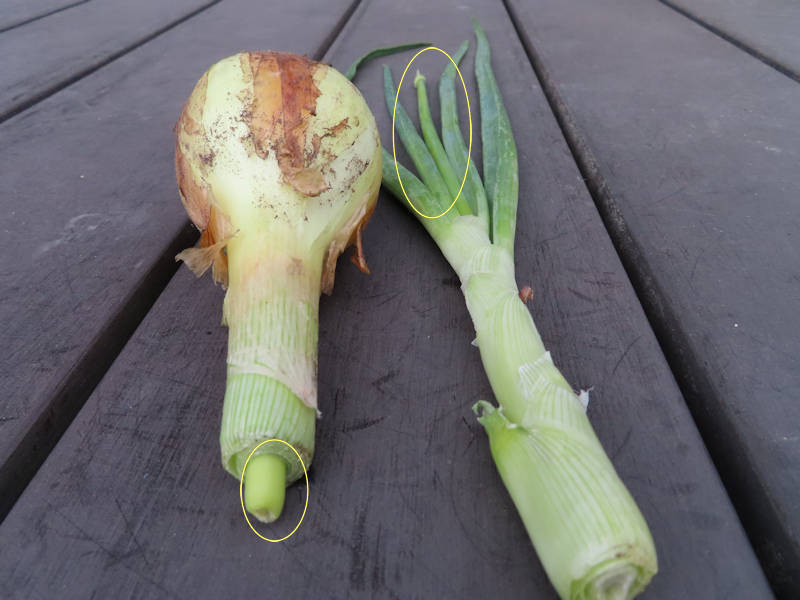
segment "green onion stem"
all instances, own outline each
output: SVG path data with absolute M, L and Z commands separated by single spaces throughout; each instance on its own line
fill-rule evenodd
M 260 520 L 267 523 L 276 520 L 281 513 L 284 505 L 286 484 L 287 466 L 283 459 L 275 454 L 265 454 L 255 456 L 249 460 L 244 477 L 244 499 L 247 509 Z
M 480 356 L 499 407 L 481 401 L 473 407 L 487 432 L 494 461 L 553 585 L 562 598 L 578 600 L 624 600 L 641 592 L 658 569 L 655 549 L 647 524 L 605 453 L 585 413 L 585 405 L 552 362 L 516 285 L 513 252 L 517 203 L 517 154 L 508 118 L 491 68 L 488 41 L 476 22 L 475 30 L 478 41 L 475 69 L 479 87 L 486 195 L 491 211 L 491 227 L 478 202 L 478 215 L 450 215 L 434 220 L 419 217 L 459 277 L 475 330 Z M 435 169 L 441 160 L 434 162 L 399 103 L 396 111 L 403 116 L 401 138 L 424 181 L 399 166 L 406 192 L 414 202 L 426 207 L 441 201 L 440 191 L 429 184 L 424 169 Z M 442 104 L 442 121 L 447 127 L 451 148 L 456 145 L 456 103 L 447 98 Z M 393 164 L 384 155 L 383 184 L 399 199 L 403 199 Z M 387 69 L 384 89 L 390 112 L 394 101 L 393 83 Z M 448 151 L 451 167 L 459 164 L 458 153 Z M 427 108 L 427 97 L 419 100 L 421 114 Z M 421 115 L 422 126 L 430 116 Z
M 657 569 L 653 543 L 648 529 L 634 501 L 621 482 L 585 418 L 581 407 L 575 409 L 575 427 L 546 420 L 528 428 L 519 426 L 486 402 L 478 402 L 475 410 L 489 437 L 491 453 L 503 481 L 516 505 L 524 524 L 551 581 L 562 598 L 589 600 L 601 599 L 620 600 L 632 598 L 643 590 Z M 570 405 L 542 402 L 542 409 L 567 415 L 577 403 L 576 398 Z

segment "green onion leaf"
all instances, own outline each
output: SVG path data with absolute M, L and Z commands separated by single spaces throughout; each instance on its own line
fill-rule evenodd
M 442 126 L 442 140 L 455 172 L 459 174 L 463 174 L 468 156 L 468 148 L 464 140 L 459 123 L 455 84 L 456 70 L 452 63 L 448 63 L 440 78 L 439 91 Z M 474 162 L 470 159 L 469 170 L 462 194 L 470 205 L 472 212 L 484 221 L 488 230 L 489 213 L 486 196 L 480 176 Z M 469 45 L 469 41 L 464 41 L 452 58 L 456 64 L 460 63 L 467 51 Z
M 436 215 L 442 212 L 446 207 L 442 208 L 440 203 L 424 184 L 407 168 L 398 162 L 396 171 L 392 155 L 384 147 L 382 157 L 382 184 L 396 199 L 404 204 L 418 219 L 426 228 L 434 239 L 438 239 L 438 235 L 445 226 L 457 216 L 451 211 L 439 218 L 433 219 L 422 217 L 410 207 L 403 194 L 403 189 L 417 210 L 426 215 Z M 398 170 L 403 182 L 402 190 L 397 175 Z
M 424 213 L 429 216 L 435 216 L 446 210 L 452 203 L 453 199 L 444 180 L 441 175 L 435 162 L 423 140 L 417 132 L 411 120 L 398 99 L 395 110 L 396 91 L 389 66 L 384 66 L 384 93 L 387 106 L 390 112 L 395 111 L 395 131 L 400 137 L 422 180 L 441 205 L 440 211 L 432 215 Z
M 454 206 L 461 215 L 473 213 L 461 192 L 463 173 L 456 175 L 445 150 L 440 140 L 433 122 L 428 101 L 425 76 L 418 72 L 414 80 L 414 84 L 417 90 L 418 106 L 420 124 L 424 140 L 435 162 L 452 198 L 458 197 Z
M 371 51 L 365 54 L 352 63 L 346 72 L 345 77 L 352 81 L 357 73 L 357 70 L 365 63 L 375 58 L 381 57 L 408 50 L 432 45 L 428 43 L 408 43 L 394 46 L 378 48 Z
M 475 72 L 479 90 L 481 121 L 484 185 L 492 213 L 492 243 L 505 248 L 513 257 L 518 193 L 518 175 L 517 152 L 508 116 L 491 67 L 489 42 L 477 21 L 473 21 L 477 42 L 475 65 Z

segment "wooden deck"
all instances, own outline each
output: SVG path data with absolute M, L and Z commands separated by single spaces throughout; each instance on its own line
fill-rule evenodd
M 0 400 L 0 598 L 556 598 L 489 455 L 488 440 L 469 407 L 492 393 L 471 340 L 474 332 L 454 274 L 420 225 L 384 192 L 363 240 L 372 276 L 341 260 L 333 296 L 322 298 L 320 314 L 319 419 L 308 512 L 298 533 L 282 545 L 256 539 L 242 518 L 236 482 L 220 466 L 218 436 L 225 373 L 226 329 L 219 325 L 223 291 L 174 264 L 173 256 L 198 238 L 179 202 L 173 170 L 173 124 L 194 83 L 211 63 L 243 49 L 274 49 L 307 54 L 341 69 L 373 47 L 422 40 L 450 50 L 471 36 L 470 17 L 479 19 L 493 45 L 493 64 L 519 147 L 520 197 L 516 249 L 518 281 L 535 289 L 531 312 L 554 359 L 574 386 L 593 389 L 588 415 L 610 457 L 645 515 L 655 539 L 660 569 L 643 598 L 800 598 L 800 63 L 797 58 L 800 12 L 787 1 L 657 0 L 407 0 L 119 2 L 118 0 L 8 2 L 0 12 L 0 201 L 4 210 L 0 268 L 0 379 L 6 392 Z M 400 73 L 410 56 L 399 54 L 366 66 L 356 80 L 377 118 L 385 144 L 392 122 L 382 102 L 380 64 Z M 264 530 L 279 535 L 300 516 L 304 490 L 298 485 L 288 491 L 286 517 Z M 427 54 L 414 65 L 437 77 L 443 59 Z M 462 72 L 475 99 L 471 49 Z M 403 86 L 406 106 L 415 106 L 410 87 Z

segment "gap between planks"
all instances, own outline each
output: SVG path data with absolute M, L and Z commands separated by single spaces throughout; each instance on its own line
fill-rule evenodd
M 786 66 L 777 60 L 753 47 L 743 41 L 708 22 L 688 10 L 673 3 L 669 0 L 658 0 L 659 2 L 724 40 L 787 77 L 799 83 L 800 83 L 800 73 L 795 72 L 792 68 Z
M 0 501 L 0 523 L 4 520 L 26 487 L 86 402 L 168 284 L 180 265 L 173 257 L 182 250 L 195 245 L 200 234 L 187 218 L 185 224 L 122 303 L 119 309 L 89 346 L 50 399 L 48 407 L 24 434 L 6 463 L 0 467 L 0 481 L 3 491 Z M 90 74 L 105 65 L 221 1 L 214 0 L 107 60 L 75 77 L 52 93 Z M 313 53 L 312 59 L 321 61 L 363 0 L 353 0 L 341 17 Z
M 0 468 L 0 484 L 4 492 L 0 498 L 0 522 L 4 519 L 48 455 L 79 412 L 92 392 L 115 360 L 177 270 L 174 256 L 183 249 L 194 244 L 198 237 L 198 232 L 187 223 L 176 237 L 171 240 L 158 258 L 136 284 L 117 310 L 58 386 L 48 402 L 47 408 L 40 413 L 29 429 L 25 431 L 9 457 Z
M 12 22 L 11 24 L 0 27 L 0 33 L 2 33 L 39 20 L 52 15 L 89 2 L 91 0 L 78 0 L 78 1 L 67 4 L 33 16 L 22 19 L 16 22 Z
M 212 1 L 177 19 L 160 28 L 134 43 L 115 52 L 98 62 L 74 74 L 68 78 L 28 98 L 0 114 L 0 123 L 1 123 L 24 111 L 91 74 L 167 32 L 220 2 L 222 0 L 212 0 Z
M 713 417 L 703 408 L 703 398 L 713 397 L 721 404 L 718 394 L 701 367 L 701 357 L 695 355 L 680 329 L 672 325 L 679 322 L 679 317 L 671 307 L 662 301 L 663 295 L 656 283 L 646 257 L 632 235 L 598 166 L 594 155 L 559 92 L 556 84 L 530 38 L 520 24 L 518 16 L 507 0 L 502 0 L 575 162 L 640 303 L 717 471 L 753 548 L 757 547 L 753 542 L 755 532 L 769 531 L 772 538 L 780 541 L 781 547 L 791 547 L 791 539 L 775 515 L 766 513 L 757 498 L 767 498 L 764 493 L 754 493 L 753 482 L 757 481 L 755 466 L 740 453 L 734 439 L 719 432 L 732 431 L 734 425 L 723 415 L 717 414 Z M 775 594 L 779 593 L 774 574 L 767 568 L 766 557 L 756 554 Z M 725 40 L 763 60 L 732 39 Z M 706 27 L 714 34 L 724 37 L 721 33 Z M 779 69 L 785 75 L 798 78 Z M 667 0 L 658 0 L 667 5 Z M 765 60 L 770 67 L 777 68 Z

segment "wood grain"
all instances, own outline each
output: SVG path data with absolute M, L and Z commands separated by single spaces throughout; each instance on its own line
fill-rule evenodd
M 175 0 L 168 2 L 153 0 L 140 0 L 136 2 L 125 0 L 97 0 L 33 21 L 0 34 L 0 54 L 3 58 L 3 68 L 0 72 L 0 121 L 4 120 L 113 60 L 218 0 Z
M 800 597 L 800 439 L 796 433 L 800 415 L 800 329 L 797 318 L 800 301 L 800 210 L 797 199 L 800 180 L 800 85 L 661 4 L 623 0 L 511 3 L 520 27 L 539 63 L 587 178 L 664 347 L 702 433 L 777 592 L 785 597 Z
M 366 277 L 343 259 L 332 298 L 322 298 L 320 340 L 320 418 L 308 515 L 296 536 L 277 546 L 259 541 L 243 522 L 235 482 L 219 465 L 218 430 L 224 386 L 226 331 L 219 325 L 222 291 L 180 270 L 0 528 L 0 592 L 13 598 L 61 593 L 129 598 L 269 596 L 295 598 L 551 598 L 555 597 L 490 458 L 487 440 L 470 409 L 475 400 L 492 398 L 476 349 L 469 344 L 474 334 L 456 278 L 422 228 L 402 207 L 383 194 L 363 240 L 372 275 Z M 520 201 L 517 244 L 518 280 L 534 288 L 533 314 L 556 361 L 576 388 L 594 388 L 589 413 L 602 441 L 652 527 L 662 567 L 647 596 L 657 598 L 717 597 L 750 599 L 770 597 L 766 583 L 647 322 L 502 5 L 459 1 L 438 3 L 377 1 L 360 6 L 325 59 L 343 71 L 355 57 L 376 46 L 425 39 L 449 50 L 471 35 L 470 17 L 478 17 L 494 47 L 494 63 L 520 149 Z M 380 61 L 365 68 L 357 81 L 377 116 L 383 141 L 389 140 L 389 118 L 381 101 Z M 297 485 L 288 492 L 287 514 L 264 534 L 286 534 L 298 518 L 304 491 Z M 420 56 L 419 67 L 434 79 L 445 63 Z M 398 76 L 410 55 L 386 58 Z M 475 99 L 470 57 L 464 70 Z M 410 108 L 410 87 L 400 93 Z
M 785 74 L 800 82 L 800 6 L 792 0 L 660 0 L 665 4 L 679 11 L 707 27 L 715 33 L 734 43 Z
M 4 0 L 2 13 L 0 13 L 0 33 L 8 30 L 54 14 L 84 3 L 91 0 Z

